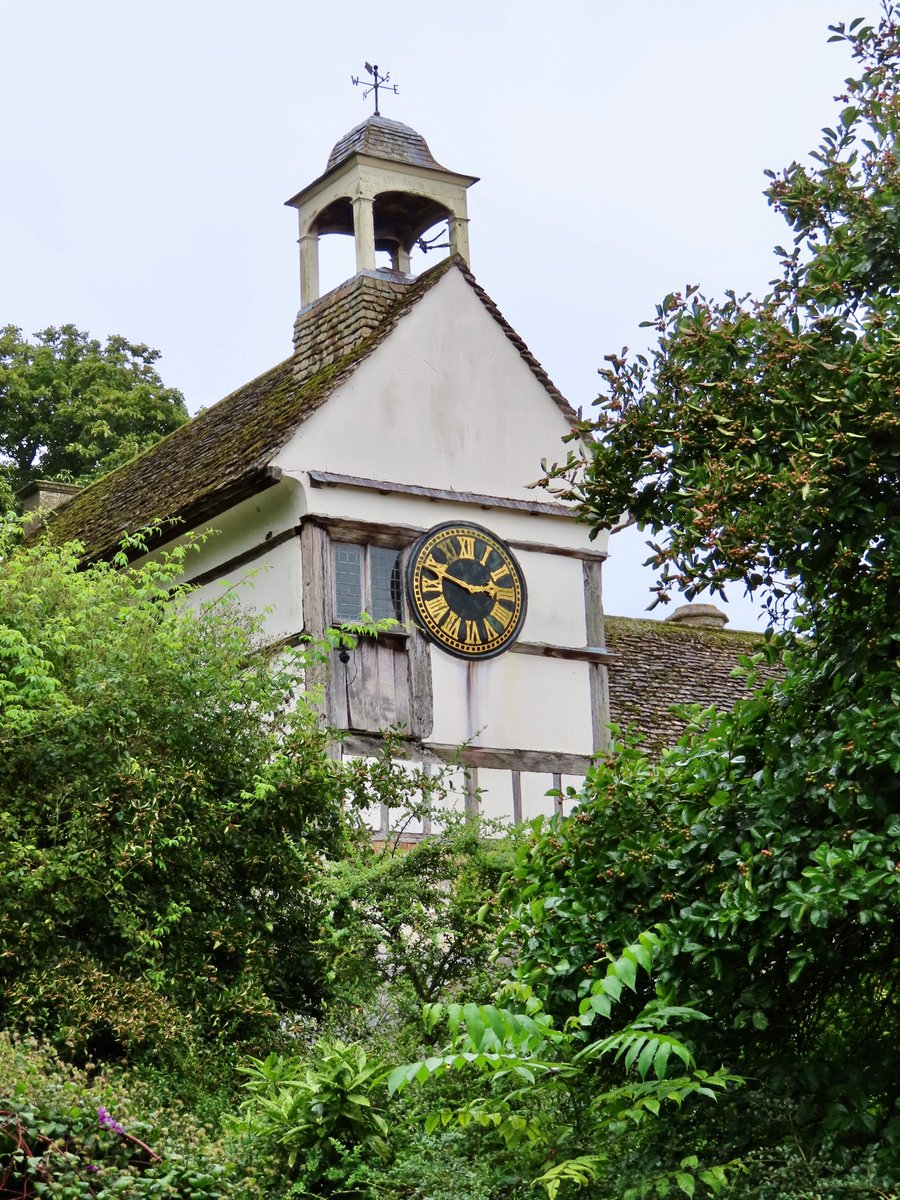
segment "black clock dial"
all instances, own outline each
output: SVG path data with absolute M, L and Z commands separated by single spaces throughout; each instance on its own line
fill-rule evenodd
M 509 548 L 486 529 L 466 523 L 450 523 L 433 528 L 413 546 L 407 573 L 407 584 L 410 606 L 417 622 L 430 639 L 449 652 L 464 658 L 489 658 L 508 648 L 519 634 L 526 612 L 526 588 L 521 569 Z

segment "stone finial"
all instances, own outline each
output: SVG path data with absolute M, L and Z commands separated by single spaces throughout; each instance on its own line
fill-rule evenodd
M 713 604 L 700 603 L 682 605 L 665 618 L 666 622 L 674 623 L 688 627 L 719 629 L 723 629 L 729 621 L 728 616 Z

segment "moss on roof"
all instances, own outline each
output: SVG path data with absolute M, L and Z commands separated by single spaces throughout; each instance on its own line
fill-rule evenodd
M 749 694 L 745 679 L 732 676 L 741 658 L 757 653 L 764 645 L 764 635 L 751 631 L 704 628 L 644 619 L 606 617 L 605 622 L 608 646 L 618 657 L 609 666 L 611 718 L 619 726 L 638 730 L 648 746 L 657 750 L 674 743 L 685 729 L 685 722 L 671 711 L 674 705 L 697 704 L 725 711 Z M 778 673 L 778 667 L 763 663 L 757 671 L 765 679 Z
M 630 634 L 672 639 L 676 643 L 694 639 L 706 645 L 727 648 L 738 654 L 750 654 L 761 648 L 765 639 L 764 634 L 757 631 L 708 627 L 648 618 L 631 618 L 606 616 L 604 621 L 608 636 L 623 638 Z
M 574 423 L 577 415 L 459 257 L 449 256 L 421 275 L 393 303 L 371 334 L 359 340 L 353 307 L 338 310 L 323 297 L 323 316 L 327 315 L 333 362 L 307 374 L 298 373 L 298 356 L 291 357 L 237 390 L 116 471 L 97 481 L 51 515 L 46 530 L 57 541 L 80 539 L 88 561 L 113 553 L 125 533 L 144 528 L 158 520 L 179 520 L 191 528 L 247 496 L 275 482 L 266 468 L 283 444 L 395 327 L 398 321 L 453 267 L 459 270 L 566 418 Z
M 417 279 L 399 298 L 369 337 L 346 348 L 340 326 L 334 332 L 335 360 L 305 377 L 296 375 L 294 358 L 285 361 L 241 387 L 114 472 L 97 481 L 52 514 L 47 531 L 57 541 L 77 539 L 83 543 L 87 561 L 112 553 L 126 532 L 144 528 L 155 520 L 180 518 L 189 526 L 230 505 L 243 495 L 272 484 L 265 467 L 293 433 L 390 332 L 405 313 L 455 264 L 448 258 Z

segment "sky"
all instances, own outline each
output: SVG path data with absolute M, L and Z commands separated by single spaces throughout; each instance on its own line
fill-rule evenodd
M 29 333 L 68 321 L 100 338 L 114 332 L 158 348 L 164 382 L 182 390 L 193 413 L 288 356 L 299 295 L 296 213 L 282 204 L 321 173 L 332 145 L 372 110 L 350 78 L 376 62 L 400 92 L 382 97 L 381 112 L 422 132 L 438 162 L 482 179 L 469 192 L 471 263 L 475 275 L 575 407 L 590 408 L 604 354 L 647 346 L 648 332 L 639 327 L 666 293 L 696 282 L 707 293 L 762 291 L 776 271 L 772 248 L 786 233 L 762 196 L 764 168 L 778 169 L 813 150 L 851 64 L 844 45 L 827 43 L 829 23 L 877 15 L 877 0 L 561 0 L 460 0 L 449 6 L 410 0 L 345 0 L 339 5 L 288 0 L 1 0 L 3 152 L 0 164 L 0 321 Z M 643 535 L 631 530 L 612 539 L 604 583 L 607 612 L 643 616 L 650 597 Z M 323 291 L 352 273 L 349 240 L 323 256 Z M 733 627 L 751 628 L 760 621 L 755 604 L 735 591 L 726 607 Z

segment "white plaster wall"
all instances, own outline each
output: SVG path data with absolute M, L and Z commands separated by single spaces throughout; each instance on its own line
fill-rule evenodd
M 295 480 L 287 479 L 249 498 L 195 528 L 198 534 L 210 533 L 204 542 L 186 556 L 183 578 L 186 582 L 216 568 L 226 561 L 263 543 L 269 535 L 274 536 L 297 525 L 306 508 L 305 490 Z M 154 557 L 162 551 L 170 551 L 187 541 L 190 535 L 186 533 L 171 540 L 139 561 Z
M 485 818 L 511 824 L 513 816 L 512 774 L 510 770 L 478 768 L 478 780 L 480 811 Z
M 437 743 L 457 744 L 470 741 L 473 746 L 553 751 L 561 753 L 591 754 L 593 741 L 588 665 L 582 662 L 546 658 L 509 652 L 486 662 L 468 663 L 451 657 L 434 646 L 431 653 L 434 700 L 434 728 L 430 739 Z
M 441 811 L 448 811 L 457 815 L 462 814 L 466 811 L 466 773 L 461 769 L 447 770 L 445 778 L 447 793 L 439 810 L 432 813 L 431 825 L 433 832 L 440 832 L 446 823 L 441 818 Z
M 292 538 L 246 565 L 226 574 L 196 590 L 190 598 L 192 604 L 197 605 L 223 597 L 234 597 L 243 609 L 260 617 L 265 640 L 276 640 L 299 631 L 303 626 L 300 545 L 299 538 Z
M 541 457 L 562 457 L 561 438 L 569 431 L 566 419 L 458 270 L 450 270 L 399 322 L 390 335 L 316 413 L 311 416 L 277 456 L 276 465 L 291 473 L 312 469 L 530 500 L 536 497 L 526 486 L 541 475 Z
M 529 772 L 521 774 L 522 819 L 524 823 L 533 820 L 539 816 L 552 816 L 556 810 L 555 797 L 546 795 L 554 786 L 552 774 L 535 773 Z
M 535 641 L 574 647 L 586 645 L 586 627 L 583 566 L 581 560 L 555 555 L 516 550 L 516 555 L 525 576 L 528 594 L 527 613 L 521 636 L 524 641 Z

